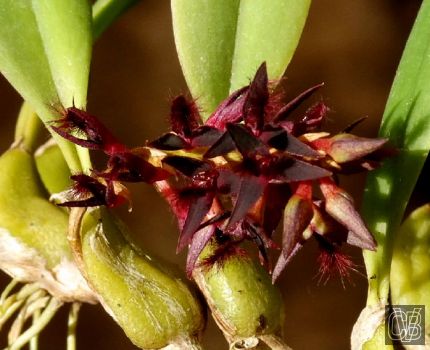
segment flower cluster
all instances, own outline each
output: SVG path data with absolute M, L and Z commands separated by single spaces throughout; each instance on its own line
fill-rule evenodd
M 187 273 L 191 274 L 204 247 L 214 239 L 218 244 L 212 260 L 240 251 L 239 244 L 248 239 L 257 245 L 261 262 L 272 271 L 267 250 L 278 247 L 271 237 L 283 218 L 283 228 L 281 253 L 273 269 L 273 281 L 277 278 L 291 259 L 307 240 L 314 238 L 321 249 L 321 273 L 325 274 L 334 267 L 343 277 L 352 264 L 339 250 L 340 244 L 345 243 L 373 251 L 377 245 L 354 206 L 352 198 L 337 184 L 337 175 L 373 169 L 381 158 L 381 149 L 387 140 L 362 138 L 349 134 L 353 126 L 334 136 L 319 130 L 328 112 L 328 107 L 321 101 L 311 107 L 302 115 L 293 119 L 294 113 L 303 102 L 323 85 L 311 87 L 285 105 L 271 89 L 264 62 L 249 85 L 235 92 L 219 105 L 204 125 L 196 103 L 180 95 L 172 101 L 170 117 L 172 130 L 142 148 L 130 149 L 123 145 L 94 117 L 75 108 L 69 108 L 53 128 L 58 134 L 83 147 L 104 151 L 109 157 L 105 171 L 93 171 L 91 175 L 74 175 L 75 184 L 74 192 L 79 198 L 62 204 L 71 206 L 118 205 L 128 198 L 123 182 L 152 182 L 167 200 L 178 219 L 180 230 L 178 251 L 188 246 Z

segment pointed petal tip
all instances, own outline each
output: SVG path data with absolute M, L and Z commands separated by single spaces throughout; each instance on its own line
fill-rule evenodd
M 377 243 L 372 234 L 371 234 L 368 230 L 366 235 L 364 237 L 363 234 L 364 233 L 358 234 L 352 231 L 349 231 L 347 237 L 347 243 L 350 245 L 355 246 L 361 249 L 372 251 L 376 251 L 377 249 Z
M 284 270 L 285 268 L 291 260 L 303 246 L 301 243 L 297 243 L 296 245 L 289 255 L 287 256 L 284 255 L 284 252 L 281 252 L 276 263 L 272 273 L 272 283 L 274 284 Z
M 328 144 L 329 145 L 326 151 L 337 163 L 344 163 L 356 160 L 364 157 L 378 150 L 384 146 L 389 140 L 385 138 L 368 138 L 358 137 L 351 134 L 340 134 L 335 136 L 334 136 Z

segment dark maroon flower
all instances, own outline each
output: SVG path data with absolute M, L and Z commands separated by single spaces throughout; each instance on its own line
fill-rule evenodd
M 196 147 L 209 146 L 219 138 L 221 134 L 219 130 L 208 125 L 202 126 L 201 123 L 201 117 L 194 101 L 187 99 L 184 95 L 179 95 L 172 101 L 170 115 L 171 131 L 163 135 L 159 138 L 149 143 L 149 146 L 162 150 L 169 151 L 184 149 L 189 149 Z
M 192 156 L 189 160 L 168 157 L 166 162 L 182 174 L 189 183 L 186 193 L 192 197 L 185 219 L 186 229 L 181 229 L 180 248 L 188 244 L 190 248 L 187 271 L 190 272 L 200 252 L 216 232 L 226 238 L 228 244 L 237 244 L 246 239 L 256 243 L 263 262 L 267 261 L 266 250 L 275 247 L 270 237 L 282 218 L 284 223 L 282 252 L 272 274 L 275 281 L 286 265 L 308 239 L 312 237 L 327 244 L 320 244 L 324 263 L 321 272 L 328 266 L 335 268 L 343 275 L 342 266 L 349 267 L 339 250 L 342 243 L 348 243 L 364 249 L 375 250 L 375 241 L 344 191 L 335 185 L 332 176 L 338 172 L 345 172 L 358 162 L 368 162 L 368 158 L 387 142 L 383 139 L 364 139 L 345 133 L 331 137 L 326 133 L 310 133 L 320 128 L 329 109 L 323 102 L 318 102 L 306 111 L 302 117 L 292 120 L 293 114 L 302 103 L 324 84 L 319 84 L 305 91 L 285 105 L 280 105 L 278 99 L 271 91 L 264 63 L 258 70 L 250 85 L 235 92 L 220 105 L 208 120 L 205 126 L 212 128 L 212 139 L 207 138 L 202 150 L 193 149 L 193 133 L 204 126 L 197 126 L 195 122 L 187 135 L 176 126 L 172 134 L 182 138 Z M 211 186 L 196 184 L 194 177 L 201 172 L 206 175 L 209 167 L 218 175 L 210 180 Z M 226 216 L 215 225 L 201 226 L 217 214 Z M 323 197 L 317 199 L 312 191 L 314 186 L 320 186 Z
M 104 125 L 94 116 L 75 107 L 70 107 L 65 110 L 63 118 L 57 120 L 52 123 L 57 124 L 50 127 L 62 137 L 74 143 L 83 147 L 95 150 L 103 150 L 106 154 L 111 155 L 120 152 L 125 151 L 126 147 L 118 141 Z
M 299 107 L 324 84 L 315 85 L 283 105 L 280 93 L 275 93 L 267 76 L 267 66 L 263 63 L 248 86 L 241 88 L 225 99 L 203 125 L 196 101 L 180 96 L 173 99 L 170 114 L 171 130 L 142 148 L 129 149 L 118 141 L 95 117 L 75 108 L 67 109 L 64 116 L 53 129 L 68 140 L 87 148 L 104 151 L 109 157 L 105 169 L 93 171 L 93 175 L 76 178 L 75 193 L 80 193 L 76 198 L 63 204 L 81 206 L 98 205 L 117 206 L 129 197 L 122 192 L 121 182 L 142 182 L 153 183 L 168 202 L 178 220 L 180 232 L 177 251 L 189 246 L 186 271 L 190 276 L 203 249 L 211 242 L 216 242 L 218 248 L 206 264 L 222 259 L 229 254 L 240 254 L 243 241 L 250 241 L 256 245 L 261 263 L 271 270 L 268 249 L 279 249 L 271 237 L 282 220 L 283 226 L 281 251 L 273 271 L 273 280 L 279 277 L 287 264 L 310 238 L 317 240 L 321 251 L 319 259 L 321 281 L 335 269 L 343 277 L 347 277 L 347 269 L 354 269 L 354 265 L 339 251 L 343 243 L 374 251 L 376 242 L 358 213 L 350 196 L 335 183 L 337 175 L 376 168 L 383 155 L 382 148 L 386 144 L 386 139 L 368 139 L 355 136 L 350 133 L 356 123 L 348 127 L 343 132 L 333 136 L 320 130 L 329 110 L 324 102 L 320 101 L 308 108 L 302 115 L 298 115 Z
M 120 188 L 125 189 L 119 182 L 142 182 L 153 183 L 167 178 L 171 175 L 165 170 L 151 164 L 147 159 L 150 154 L 141 148 L 130 149 L 120 142 L 113 135 L 96 117 L 74 107 L 69 107 L 65 112 L 63 118 L 56 120 L 51 128 L 61 136 L 78 145 L 89 149 L 102 151 L 109 156 L 105 170 L 93 170 L 93 175 L 75 175 L 71 177 L 76 183 L 71 193 L 75 194 L 76 200 L 72 198 L 68 201 L 60 204 L 64 206 L 90 206 L 105 205 L 109 207 L 114 207 L 126 202 L 121 195 L 116 195 L 116 189 Z M 81 197 L 88 197 L 83 200 Z
M 58 203 L 59 206 L 72 207 L 92 207 L 105 205 L 110 208 L 119 206 L 129 201 L 129 194 L 126 188 L 118 182 L 111 181 L 107 181 L 83 174 L 71 175 L 71 179 L 75 182 L 72 188 L 64 193 L 63 194 L 66 200 L 61 203 Z

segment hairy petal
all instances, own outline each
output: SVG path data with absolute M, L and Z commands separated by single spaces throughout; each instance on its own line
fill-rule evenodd
M 181 95 L 173 100 L 171 105 L 170 118 L 171 125 L 172 131 L 184 137 L 188 138 L 192 136 L 192 131 L 198 128 L 201 119 L 197 108 L 194 102 L 187 100 L 185 96 Z

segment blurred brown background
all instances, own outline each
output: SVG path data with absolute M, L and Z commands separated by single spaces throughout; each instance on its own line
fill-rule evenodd
M 324 80 L 326 86 L 321 94 L 332 109 L 327 127 L 332 130 L 340 130 L 358 117 L 369 116 L 368 120 L 355 130 L 360 135 L 375 136 L 399 58 L 421 1 L 417 0 L 314 0 L 299 47 L 288 69 L 284 84 L 289 97 L 314 84 Z M 187 90 L 176 55 L 172 33 L 169 1 L 143 0 L 140 4 L 127 13 L 105 33 L 95 46 L 91 78 L 89 111 L 101 117 L 121 139 L 131 146 L 142 145 L 145 140 L 154 138 L 167 129 L 167 117 L 170 97 Z M 317 280 L 316 247 L 310 244 L 294 259 L 279 283 L 286 300 L 286 340 L 295 349 L 349 349 L 349 335 L 353 324 L 365 302 L 367 284 L 364 277 L 356 273 L 344 289 L 339 279 L 334 279 L 325 285 L 319 285 Z M 141 244 L 161 256 L 183 266 L 184 255 L 174 256 L 177 234 L 175 225 L 166 205 L 149 186 L 133 186 L 134 212 L 124 217 Z M 81 312 L 78 330 L 78 349 L 135 349 L 122 332 L 99 307 L 85 306 Z M 4 79 L 0 76 L 0 107 L 2 112 L 1 145 L 3 150 L 11 143 L 15 117 L 20 105 L 20 98 Z M 42 337 L 41 349 L 63 349 L 66 323 L 65 315 L 60 313 L 49 327 L 50 331 Z M 208 350 L 228 348 L 211 320 L 204 339 Z M 355 176 L 343 182 L 359 201 L 364 181 L 363 176 Z M 360 251 L 352 249 L 348 251 L 364 274 Z

